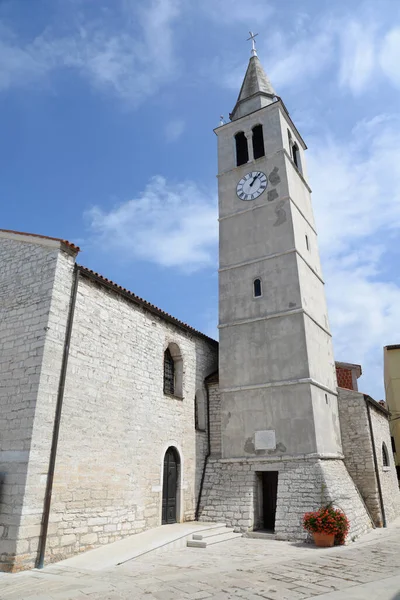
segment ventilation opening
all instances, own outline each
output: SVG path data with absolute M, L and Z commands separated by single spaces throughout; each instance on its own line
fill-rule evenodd
M 248 162 L 248 148 L 247 139 L 242 131 L 235 135 L 236 149 L 236 162 L 237 166 L 243 165 Z
M 325 398 L 326 404 L 329 404 L 329 400 L 327 394 L 325 394 Z
M 254 279 L 254 297 L 260 297 L 262 294 L 262 290 L 261 281 L 260 279 L 256 279 L 255 281 Z
M 261 157 L 265 156 L 264 142 L 263 137 L 263 130 L 262 125 L 257 125 L 252 130 L 253 134 L 252 138 L 253 144 L 253 149 L 254 159 L 257 159 Z

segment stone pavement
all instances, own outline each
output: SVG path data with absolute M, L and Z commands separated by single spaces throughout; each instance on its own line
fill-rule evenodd
M 43 570 L 0 576 L 0 600 L 228 600 L 296 600 L 314 598 L 321 600 L 400 600 L 400 523 L 388 529 L 375 531 L 348 546 L 329 549 L 318 549 L 310 545 L 269 540 L 239 538 L 204 549 L 178 549 L 159 554 L 148 554 L 112 568 L 93 571 L 58 565 L 51 565 Z

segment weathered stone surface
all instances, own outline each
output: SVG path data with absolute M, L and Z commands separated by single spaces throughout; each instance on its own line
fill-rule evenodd
M 86 278 L 80 277 L 66 381 L 53 490 L 46 560 L 56 560 L 98 544 L 106 543 L 160 524 L 164 453 L 170 445 L 177 448 L 181 459 L 178 506 L 178 520 L 193 520 L 207 443 L 207 432 L 195 430 L 194 400 L 196 392 L 203 389 L 204 378 L 216 369 L 216 345 L 160 318 Z M 60 249 L 0 238 L 0 408 L 0 471 L 6 474 L 2 492 L 0 568 L 12 570 L 14 562 L 20 568 L 32 567 L 37 553 L 55 409 L 72 283 L 74 258 Z M 183 399 L 163 394 L 163 357 L 165 348 L 172 342 L 178 345 L 183 361 Z M 21 556 L 15 558 L 17 540 L 30 543 L 21 545 Z
M 383 521 L 374 461 L 374 455 L 367 410 L 367 403 L 363 394 L 356 391 L 339 388 L 339 395 L 338 400 L 342 439 L 346 466 L 356 485 L 376 525 L 382 527 Z M 388 417 L 370 402 L 369 407 L 378 468 L 378 473 L 382 491 L 386 519 L 389 523 L 400 514 L 400 496 L 391 445 Z M 390 469 L 385 469 L 383 465 L 382 447 L 385 442 L 389 457 Z

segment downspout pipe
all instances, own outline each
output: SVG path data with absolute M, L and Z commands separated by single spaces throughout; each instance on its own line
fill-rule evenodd
M 380 481 L 379 468 L 377 457 L 374 435 L 373 432 L 371 415 L 370 410 L 370 405 L 367 398 L 364 396 L 366 402 L 367 410 L 367 414 L 370 434 L 373 452 L 374 466 L 377 483 L 379 499 L 383 523 L 383 527 L 387 528 L 387 524 L 383 499 L 381 483 Z
M 199 519 L 200 507 L 205 476 L 207 466 L 211 451 L 210 423 L 210 409 L 209 392 L 209 388 L 206 383 L 206 394 L 207 416 L 207 453 L 205 457 L 199 492 L 198 498 L 195 515 L 195 520 L 198 521 Z
M 47 537 L 53 486 L 54 476 L 61 419 L 69 354 L 73 322 L 75 310 L 79 279 L 80 267 L 75 264 L 72 289 L 64 345 L 60 377 L 57 398 L 53 430 L 45 495 L 38 551 L 35 567 L 39 569 L 43 569 Z

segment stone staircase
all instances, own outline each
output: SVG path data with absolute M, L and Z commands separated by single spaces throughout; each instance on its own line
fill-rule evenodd
M 234 532 L 234 530 L 225 526 L 218 526 L 199 533 L 192 534 L 192 539 L 187 540 L 187 547 L 201 548 L 205 548 L 213 545 L 241 537 L 243 534 Z

